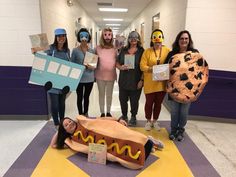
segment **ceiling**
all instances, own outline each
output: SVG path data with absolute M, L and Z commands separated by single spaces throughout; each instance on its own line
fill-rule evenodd
M 128 27 L 131 22 L 135 19 L 152 0 L 77 0 L 87 13 L 95 22 L 100 28 L 108 27 L 104 24 L 117 23 L 122 24 L 119 28 L 119 32 L 121 32 Z M 108 7 L 123 8 L 127 8 L 129 12 L 103 12 L 99 11 L 100 6 L 101 7 Z M 121 18 L 124 20 L 121 22 L 103 21 L 103 18 Z M 105 5 L 100 5 L 100 4 L 104 4 Z

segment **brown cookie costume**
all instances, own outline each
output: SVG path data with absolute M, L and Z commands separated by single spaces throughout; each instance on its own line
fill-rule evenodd
M 171 97 L 172 98 L 176 101 L 182 103 L 187 103 L 195 101 L 199 96 L 203 90 L 208 81 L 208 73 L 209 75 L 208 65 L 206 61 L 202 56 L 200 53 L 192 53 L 191 51 L 187 51 L 189 52 L 174 55 L 171 60 L 170 65 L 170 78 L 168 82 L 167 83 L 167 88 L 166 90 Z

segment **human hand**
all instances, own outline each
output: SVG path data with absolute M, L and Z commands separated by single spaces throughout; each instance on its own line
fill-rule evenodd
M 121 70 L 129 70 L 129 67 L 126 65 L 122 65 L 120 69 Z
M 143 86 L 143 82 L 145 81 L 141 80 L 140 80 L 137 85 L 137 89 L 141 89 Z
M 87 69 L 94 70 L 95 70 L 95 67 L 91 65 L 88 64 L 86 65 Z
M 152 67 L 148 67 L 148 70 L 146 71 L 151 72 L 153 71 Z
M 127 122 L 125 120 L 121 119 L 119 119 L 119 123 L 125 126 L 127 126 Z

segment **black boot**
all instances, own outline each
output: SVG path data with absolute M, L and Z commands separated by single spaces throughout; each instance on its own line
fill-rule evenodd
M 135 116 L 131 116 L 131 118 L 128 125 L 131 126 L 136 126 L 136 117 Z

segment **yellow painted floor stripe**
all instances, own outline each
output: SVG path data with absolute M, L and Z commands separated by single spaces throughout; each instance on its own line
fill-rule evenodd
M 193 174 L 180 153 L 174 143 L 168 139 L 168 135 L 167 131 L 163 127 L 160 132 L 153 130 L 148 132 L 141 128 L 132 128 L 135 130 L 147 135 L 150 135 L 163 141 L 166 147 L 161 151 L 157 151 L 153 154 L 159 157 L 159 159 L 148 167 L 136 177 L 193 177 Z M 56 150 L 49 147 L 43 156 L 33 173 L 31 177 L 66 177 L 64 176 L 73 177 L 87 177 L 89 176 L 78 167 L 68 160 L 67 158 L 76 153 L 68 149 L 62 150 Z

